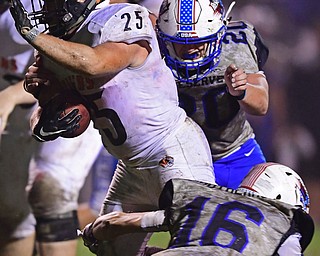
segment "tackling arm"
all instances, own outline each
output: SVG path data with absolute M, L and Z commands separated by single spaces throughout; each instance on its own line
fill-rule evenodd
M 94 222 L 91 227 L 93 236 L 98 240 L 114 240 L 117 236 L 128 233 L 145 232 L 152 232 L 167 231 L 167 227 L 164 223 L 165 216 L 164 215 L 164 211 L 160 210 L 159 211 L 149 212 L 133 212 L 129 213 L 119 212 L 112 212 L 101 216 L 97 218 Z M 83 233 L 87 232 L 84 229 Z
M 0 135 L 5 128 L 7 123 L 7 121 L 9 116 L 16 106 L 20 104 L 31 104 L 36 102 L 36 99 L 30 94 L 25 91 L 23 87 L 23 81 L 21 81 L 16 84 L 10 86 L 0 92 L 0 106 L 1 104 L 0 113 L 0 117 L 1 121 L 0 128 Z
M 129 213 L 119 212 L 112 212 L 101 216 L 97 218 L 94 222 L 87 225 L 80 233 L 80 235 L 84 241 L 84 245 L 88 247 L 91 251 L 95 253 L 97 249 L 99 242 L 103 240 L 110 241 L 114 240 L 117 236 L 129 233 L 146 232 L 151 232 L 168 231 L 168 227 L 165 223 L 165 212 L 161 210 L 157 211 L 151 212 L 133 212 Z

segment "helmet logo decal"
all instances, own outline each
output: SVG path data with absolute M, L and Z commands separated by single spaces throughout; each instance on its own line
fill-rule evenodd
M 308 212 L 309 204 L 310 206 L 310 201 L 308 193 L 305 187 L 298 178 L 299 185 L 296 185 L 297 189 L 299 189 L 300 193 L 300 197 L 299 199 L 303 206 L 303 209 Z
M 209 5 L 214 9 L 212 10 L 216 10 L 217 6 L 218 8 L 219 2 L 215 0 L 210 0 L 210 4 Z
M 193 5 L 194 5 L 194 0 L 180 0 L 178 4 L 178 36 L 183 37 L 181 38 L 188 37 L 196 37 L 196 33 L 194 27 L 195 22 L 194 21 L 194 11 L 195 9 Z
M 209 5 L 213 10 L 215 14 L 217 12 L 223 14 L 224 10 L 223 11 L 223 6 L 221 4 L 219 0 L 210 0 L 210 3 Z
M 256 166 L 254 171 L 252 171 L 250 176 L 248 176 L 243 180 L 242 185 L 245 186 L 249 187 L 253 187 L 253 186 L 259 177 L 263 174 L 265 170 L 269 165 L 267 164 L 263 165 L 258 165 Z

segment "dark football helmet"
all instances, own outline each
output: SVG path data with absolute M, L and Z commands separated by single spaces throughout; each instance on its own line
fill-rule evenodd
M 3 6 L 9 7 L 10 5 L 9 0 L 0 0 L 0 7 L 5 7 Z
M 95 7 L 99 1 L 93 0 L 82 0 L 84 1 L 76 0 L 40 0 L 36 3 L 33 2 L 38 0 L 36 0 L 32 0 L 32 5 L 33 11 L 28 15 L 38 24 L 44 24 L 49 31 L 49 33 L 57 37 L 65 38 L 71 35 L 81 24 L 88 16 Z M 36 6 L 38 6 L 38 10 Z

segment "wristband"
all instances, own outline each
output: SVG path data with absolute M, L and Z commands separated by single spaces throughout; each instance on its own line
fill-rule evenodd
M 31 30 L 24 34 L 22 31 L 22 33 L 27 41 L 30 42 L 34 41 L 34 40 L 40 33 L 40 32 L 37 28 L 33 27 Z
M 246 90 L 241 91 L 243 92 L 243 93 L 237 96 L 232 96 L 239 101 L 244 99 L 244 98 L 246 94 Z
M 246 90 L 244 90 L 241 92 L 243 93 L 237 96 L 235 96 L 231 94 L 230 93 L 227 86 L 226 85 L 226 90 L 229 95 L 233 98 L 234 98 L 239 101 L 244 99 L 244 98 L 246 94 Z

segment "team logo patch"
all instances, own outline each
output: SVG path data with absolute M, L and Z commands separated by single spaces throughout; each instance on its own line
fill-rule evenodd
M 168 167 L 172 167 L 174 164 L 174 158 L 170 156 L 165 156 L 164 158 L 159 161 L 159 165 L 164 168 Z
M 186 32 L 182 31 L 178 31 L 177 33 L 177 37 L 184 38 L 198 38 L 198 36 L 196 32 L 194 31 Z

